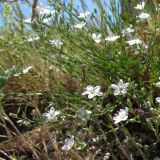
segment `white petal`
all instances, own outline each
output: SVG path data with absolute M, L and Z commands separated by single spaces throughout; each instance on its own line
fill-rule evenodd
M 113 120 L 116 120 L 118 116 L 117 113 L 113 118 Z
M 123 86 L 124 84 L 122 79 L 120 79 L 119 83 L 118 81 L 118 86 Z
M 91 99 L 96 95 L 93 94 L 88 94 L 88 98 Z
M 95 39 L 96 44 L 97 43 L 100 43 L 102 41 L 99 39 Z
M 122 90 L 121 91 L 122 94 L 126 94 L 127 92 L 127 88 L 125 88 Z
M 128 87 L 129 85 L 129 83 L 125 83 L 125 86 Z
M 94 87 L 92 85 L 88 85 L 86 88 L 86 90 L 93 90 Z
M 118 87 L 118 85 L 114 84 L 113 84 L 110 86 L 114 89 L 117 89 Z
M 87 90 L 83 92 L 82 95 L 86 95 L 90 94 L 90 91 Z
M 86 95 L 90 93 L 90 92 L 86 90 L 87 91 L 82 92 L 82 95 Z
M 94 39 L 96 38 L 96 34 L 94 32 L 92 35 L 93 40 Z
M 50 111 L 54 111 L 53 112 L 56 110 L 54 109 L 56 108 L 52 107 L 51 106 Z
M 121 120 L 118 115 L 115 115 L 113 118 L 115 124 L 118 124 Z
M 160 97 L 157 97 L 156 100 L 159 104 L 160 102 Z
M 62 146 L 62 150 L 63 150 L 67 151 L 68 149 L 67 145 L 63 145 L 65 146 Z
M 53 117 L 51 120 L 55 122 L 56 120 L 57 122 L 57 117 Z
M 120 119 L 116 119 L 114 123 L 117 124 L 120 122 Z
M 128 119 L 128 115 L 127 115 L 123 117 L 122 121 L 126 121 Z
M 103 35 L 99 34 L 96 36 L 100 39 L 102 36 Z
M 156 85 L 156 87 L 160 88 L 160 82 L 158 82 L 154 85 Z
M 119 89 L 115 89 L 117 90 L 114 90 L 114 94 L 115 96 L 120 94 L 120 90 Z
M 97 92 L 96 95 L 99 96 L 103 96 L 103 93 L 101 92 Z
M 92 112 L 93 111 L 87 110 L 86 109 L 87 114 L 91 114 Z
M 60 114 L 60 111 L 55 111 L 54 114 L 56 116 Z
M 99 91 L 101 87 L 100 86 L 96 86 L 94 89 L 95 92 L 98 92 Z

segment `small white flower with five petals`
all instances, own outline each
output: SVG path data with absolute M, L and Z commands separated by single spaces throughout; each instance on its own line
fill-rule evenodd
M 92 38 L 96 43 L 100 43 L 101 41 L 102 36 L 103 35 L 94 33 L 92 34 Z
M 57 121 L 57 117 L 60 113 L 60 111 L 56 111 L 54 107 L 51 107 L 49 111 L 43 114 L 43 115 L 46 119 L 47 123 L 49 121 Z
M 118 113 L 116 114 L 115 115 L 113 118 L 115 124 L 117 124 L 122 121 L 126 121 L 128 118 L 128 108 L 124 108 L 126 109 L 120 109 Z
M 95 97 L 96 96 L 102 96 L 103 94 L 100 90 L 101 87 L 99 86 L 93 87 L 95 86 L 89 85 L 88 85 L 85 90 L 82 94 L 83 95 L 88 95 L 88 98 L 91 99 Z
M 122 79 L 119 79 L 121 80 L 117 83 L 119 84 L 112 84 L 111 87 L 112 87 L 114 91 L 114 95 L 116 96 L 120 94 L 126 94 L 127 92 L 127 90 L 129 83 L 124 83 Z

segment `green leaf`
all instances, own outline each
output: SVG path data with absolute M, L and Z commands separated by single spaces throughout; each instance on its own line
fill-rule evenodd
M 0 88 L 2 88 L 5 84 L 7 78 L 3 76 L 0 76 Z
M 86 146 L 87 144 L 83 141 L 79 141 L 77 145 L 77 150 L 83 150 Z

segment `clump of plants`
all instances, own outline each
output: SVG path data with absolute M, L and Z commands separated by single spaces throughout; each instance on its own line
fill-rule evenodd
M 48 0 L 48 6 L 39 3 L 36 0 L 32 4 L 28 1 L 24 2 L 32 8 L 32 14 L 25 18 L 18 2 L 11 3 L 5 3 L 3 9 L 3 17 L 4 25 L 0 39 L 0 56 L 1 60 L 0 65 L 0 113 L 1 117 L 0 126 L 0 157 L 5 158 L 12 159 L 61 160 L 65 159 L 82 160 L 160 160 L 160 96 L 160 46 L 160 5 L 158 0 L 153 3 L 143 1 L 139 2 L 133 1 L 129 5 L 127 1 L 121 2 L 111 0 L 109 4 L 105 1 L 99 0 L 94 1 L 95 8 L 91 11 L 87 5 L 87 1 L 81 0 L 81 8 L 77 9 L 74 5 L 74 0 L 70 0 L 67 4 L 61 0 Z M 131 9 L 127 9 L 127 3 Z

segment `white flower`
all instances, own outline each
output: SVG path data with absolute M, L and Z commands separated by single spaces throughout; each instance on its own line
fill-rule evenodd
M 82 120 L 86 120 L 85 121 L 90 119 L 90 116 L 92 112 L 90 110 L 86 110 L 83 108 L 79 108 L 81 109 L 78 109 L 77 113 L 78 117 Z
M 120 111 L 116 114 L 115 115 L 113 118 L 115 124 L 117 124 L 122 121 L 126 121 L 128 118 L 128 108 L 124 108 L 126 109 L 120 109 Z
M 121 37 L 117 35 L 111 35 L 113 36 L 108 36 L 104 39 L 107 41 L 108 41 L 112 42 L 115 41 L 119 38 Z
M 142 20 L 146 19 L 150 17 L 151 16 L 147 13 L 142 12 L 142 13 L 139 14 L 138 18 L 142 19 Z
M 160 102 L 160 97 L 157 97 L 156 100 L 159 104 Z
M 54 10 L 50 10 L 52 9 L 46 6 L 38 6 L 37 8 L 40 15 L 44 15 L 44 14 L 48 15 L 51 14 L 55 14 L 56 11 Z
M 122 31 L 123 35 L 127 35 L 126 34 L 134 32 L 134 29 L 131 27 L 129 27 L 127 28 Z
M 106 155 L 103 157 L 103 160 L 108 160 L 110 158 L 111 154 L 108 152 L 104 154 Z
M 51 44 L 56 46 L 57 47 L 63 45 L 63 42 L 59 39 L 52 39 L 54 40 L 49 40 L 49 41 Z
M 42 21 L 42 22 L 47 24 L 48 23 L 53 19 L 50 17 L 48 18 L 44 18 Z
M 131 45 L 139 44 L 144 43 L 139 39 L 135 39 L 127 41 L 128 44 Z
M 43 114 L 43 115 L 46 119 L 48 121 L 57 121 L 57 117 L 60 113 L 60 111 L 56 111 L 54 107 L 51 107 L 49 111 Z
M 78 19 L 79 18 L 85 18 L 91 14 L 89 13 L 91 12 L 87 11 L 84 13 L 79 13 Z
M 24 68 L 22 69 L 22 73 L 25 74 L 29 72 L 29 70 L 33 68 L 34 67 L 30 66 L 26 68 Z
M 155 83 L 155 86 L 159 88 L 160 88 L 160 82 L 156 82 L 158 83 Z
M 142 2 L 136 5 L 138 6 L 134 7 L 135 9 L 139 10 L 143 10 L 145 6 L 145 2 L 144 1 Z
M 112 87 L 114 91 L 114 95 L 116 96 L 120 94 L 126 94 L 127 92 L 127 88 L 129 84 L 130 83 L 124 83 L 122 79 L 119 79 L 121 80 L 117 83 L 119 84 L 112 84 L 111 87 Z
M 21 72 L 14 74 L 15 77 L 17 77 L 21 75 L 21 74 L 25 74 L 29 72 L 29 70 L 33 68 L 34 67 L 30 66 L 26 68 L 23 68 Z
M 72 137 L 70 138 L 65 139 L 65 143 L 63 147 L 62 145 L 62 150 L 68 151 L 73 147 L 74 143 L 74 136 L 70 136 Z
M 96 96 L 102 96 L 103 94 L 100 90 L 101 87 L 99 86 L 93 87 L 92 85 L 88 85 L 84 92 L 83 91 L 82 95 L 88 95 L 88 98 L 91 99 L 95 97 Z
M 75 28 L 79 28 L 80 29 L 86 25 L 86 22 L 81 22 L 74 25 Z
M 96 43 L 100 43 L 101 42 L 101 38 L 102 36 L 103 35 L 94 33 L 92 34 L 92 38 Z
M 27 38 L 28 42 L 32 42 L 40 39 L 39 38 L 38 36 L 31 36 L 33 37 L 29 37 L 28 40 Z
M 26 23 L 31 23 L 31 18 L 28 18 L 23 21 Z

